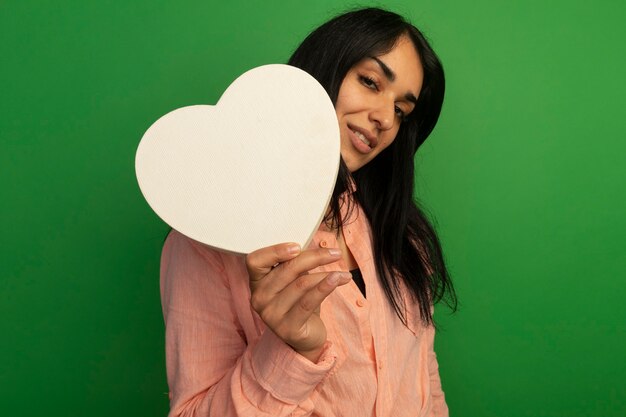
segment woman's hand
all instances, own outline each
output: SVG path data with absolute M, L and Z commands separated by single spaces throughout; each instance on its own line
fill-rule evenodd
M 313 362 L 317 361 L 327 337 L 325 326 L 319 315 L 321 302 L 338 286 L 348 283 L 351 278 L 351 273 L 338 271 L 309 274 L 308 272 L 316 267 L 334 262 L 341 258 L 340 249 L 314 249 L 301 252 L 299 245 L 286 243 L 260 249 L 249 254 L 246 259 L 246 263 L 250 278 L 251 302 L 253 308 L 272 331 L 295 350 Z

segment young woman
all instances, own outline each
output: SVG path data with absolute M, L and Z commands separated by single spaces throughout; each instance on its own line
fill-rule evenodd
M 444 92 L 444 76 L 440 62 L 420 32 L 396 14 L 378 9 L 363 9 L 338 16 L 312 32 L 295 52 L 288 63 L 309 72 L 325 87 L 335 106 L 340 128 L 342 164 L 327 216 L 307 249 L 287 243 L 261 249 L 243 257 L 217 252 L 172 231 L 164 246 L 161 267 L 163 309 L 166 322 L 166 345 L 168 380 L 171 390 L 171 416 L 439 416 L 448 416 L 433 346 L 434 335 L 433 304 L 443 299 L 454 309 L 457 301 L 444 264 L 440 245 L 432 227 L 413 201 L 414 154 L 434 128 L 441 109 Z

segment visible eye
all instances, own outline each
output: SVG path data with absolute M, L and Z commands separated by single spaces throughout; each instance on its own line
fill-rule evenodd
M 397 106 L 395 106 L 394 109 L 396 115 L 401 121 L 405 121 L 407 119 L 407 115 L 405 114 L 403 110 L 402 110 Z
M 376 82 L 372 78 L 365 76 L 359 76 L 359 78 L 362 84 L 369 88 L 373 90 L 378 90 L 378 86 Z

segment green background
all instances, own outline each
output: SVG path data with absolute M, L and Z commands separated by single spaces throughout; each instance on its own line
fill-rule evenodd
M 417 1 L 377 2 L 407 16 L 429 36 L 447 71 L 448 89 L 441 122 L 418 156 L 418 194 L 437 224 L 462 305 L 454 316 L 441 307 L 436 311 L 441 328 L 436 345 L 451 415 L 459 417 L 515 416 L 626 416 L 625 318 L 626 178 L 624 133 L 626 5 L 624 1 Z M 158 261 L 167 227 L 152 213 L 140 194 L 134 175 L 134 151 L 145 129 L 162 114 L 185 105 L 215 102 L 235 76 L 256 65 L 284 62 L 310 29 L 357 2 L 277 2 L 236 0 L 171 2 L 0 1 L 0 218 L 2 222 L 0 261 L 0 401 L 3 415 L 130 416 L 163 416 L 167 411 L 162 319 L 158 286 Z

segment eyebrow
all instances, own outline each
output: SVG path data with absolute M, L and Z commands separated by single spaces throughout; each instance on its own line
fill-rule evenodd
M 389 81 L 393 82 L 397 76 L 392 69 L 380 59 L 374 56 L 369 57 L 374 60 L 379 65 L 385 76 Z M 410 102 L 412 102 L 415 106 L 417 103 L 417 99 L 414 94 L 410 93 L 405 94 L 405 99 Z
M 376 61 L 381 68 L 386 77 L 389 81 L 394 81 L 396 77 L 395 73 L 382 61 L 378 58 L 376 57 L 372 57 L 370 58 Z

